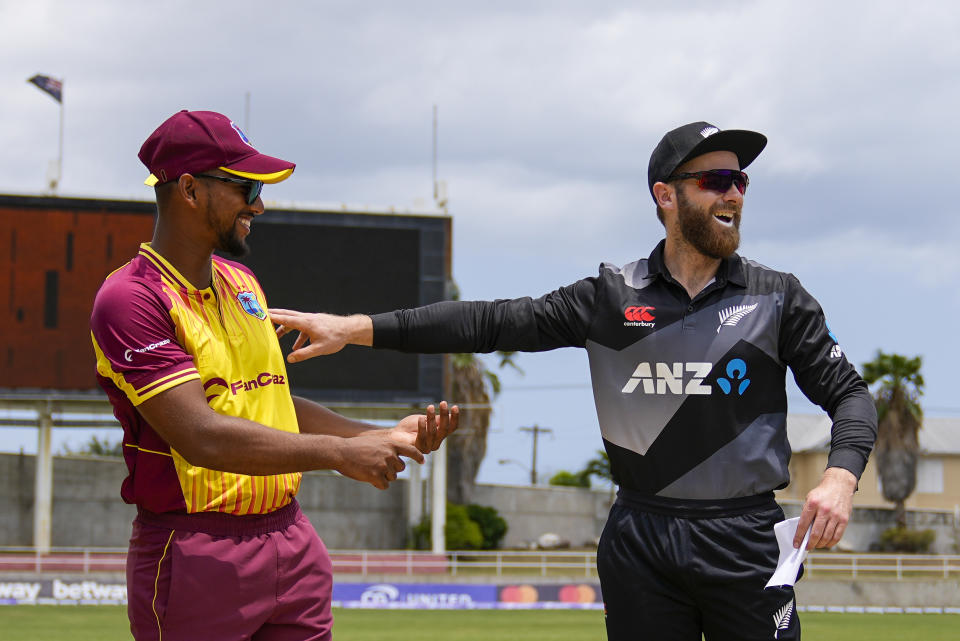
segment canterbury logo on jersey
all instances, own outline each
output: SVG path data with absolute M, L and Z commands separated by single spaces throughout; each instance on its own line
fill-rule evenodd
M 629 306 L 624 311 L 624 316 L 626 320 L 623 326 L 648 327 L 655 327 L 655 322 L 654 307 L 650 306 Z

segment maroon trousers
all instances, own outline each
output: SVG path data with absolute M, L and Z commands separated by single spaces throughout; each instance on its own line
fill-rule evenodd
M 137 641 L 222 640 L 282 641 L 329 640 L 331 636 L 332 565 L 325 546 L 295 502 L 268 515 L 238 516 L 217 513 L 185 514 L 156 514 L 141 509 L 133 525 L 127 563 L 128 611 L 133 636 Z

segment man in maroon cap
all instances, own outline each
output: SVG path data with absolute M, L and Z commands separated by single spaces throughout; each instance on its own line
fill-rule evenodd
M 138 505 L 127 561 L 128 612 L 136 640 L 221 639 L 319 640 L 331 638 L 331 563 L 325 547 L 295 501 L 303 470 L 330 469 L 384 490 L 404 467 L 401 455 L 422 462 L 458 424 L 458 409 L 443 402 L 386 429 L 344 418 L 308 400 L 291 396 L 283 357 L 266 311 L 265 296 L 252 272 L 243 265 L 213 255 L 214 249 L 242 256 L 253 219 L 265 212 L 260 194 L 263 184 L 280 182 L 292 174 L 295 164 L 259 153 L 234 123 L 217 112 L 181 111 L 164 122 L 144 143 L 138 156 L 151 172 L 146 184 L 155 186 L 158 214 L 152 242 L 142 244 L 136 257 L 108 277 L 97 294 L 91 319 L 98 379 L 124 429 L 123 450 L 129 473 L 120 490 L 124 501 Z

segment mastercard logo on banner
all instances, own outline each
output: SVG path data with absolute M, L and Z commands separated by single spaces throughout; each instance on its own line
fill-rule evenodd
M 592 586 L 583 584 L 577 585 L 566 585 L 561 588 L 559 592 L 559 600 L 564 603 L 594 603 L 597 599 L 597 595 L 595 590 Z
M 530 585 L 511 585 L 503 588 L 500 594 L 500 601 L 508 603 L 534 603 L 538 601 L 539 595 L 537 589 Z

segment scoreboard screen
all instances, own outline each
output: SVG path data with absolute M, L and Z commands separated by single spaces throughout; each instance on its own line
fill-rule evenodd
M 150 241 L 156 206 L 151 202 L 8 195 L 0 195 L 0 351 L 0 389 L 16 390 L 31 389 L 88 392 L 96 388 L 94 357 L 89 334 L 89 317 L 95 293 L 106 276 L 134 256 L 141 242 Z M 268 306 L 336 313 L 373 313 L 437 302 L 445 298 L 450 277 L 451 220 L 448 216 L 268 208 L 266 214 L 255 219 L 248 241 L 252 252 L 241 261 L 253 270 L 264 289 Z M 326 402 L 418 404 L 442 397 L 442 356 L 408 354 L 350 346 L 339 353 L 287 366 L 293 392 Z M 287 352 L 295 337 L 290 334 L 280 342 Z

